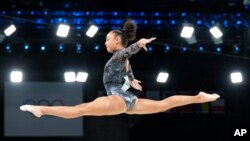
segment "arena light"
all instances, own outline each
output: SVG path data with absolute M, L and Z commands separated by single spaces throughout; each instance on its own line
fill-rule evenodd
M 86 82 L 88 75 L 88 73 L 84 72 L 78 72 L 76 77 L 76 81 L 81 82 Z
M 243 80 L 241 72 L 232 72 L 230 76 L 231 76 L 231 82 L 234 83 L 241 83 Z
M 98 27 L 94 25 L 91 25 L 88 30 L 87 29 L 86 35 L 92 38 L 93 36 L 94 38 L 94 36 L 97 32 L 98 31 Z
M 213 36 L 213 37 L 217 39 L 222 37 L 223 35 L 223 34 L 220 29 L 216 26 L 213 27 L 209 29 L 211 30 L 209 30 L 210 32 Z
M 191 38 L 193 34 L 194 30 L 194 27 L 190 26 L 184 26 L 181 32 L 181 35 L 180 36 L 184 38 Z
M 60 24 L 57 31 L 56 35 L 60 37 L 67 37 L 68 34 L 70 29 L 70 26 L 64 24 Z
M 240 51 L 240 49 L 238 45 L 234 45 L 234 47 L 233 48 L 235 49 L 233 49 L 234 53 L 239 53 Z
M 75 72 L 65 72 L 64 75 L 65 82 L 75 82 L 76 78 L 76 76 Z
M 243 4 L 246 5 L 250 5 L 250 0 L 243 0 Z
M 222 39 L 223 34 L 221 30 L 221 28 L 220 23 L 214 23 L 214 24 L 209 30 L 209 31 L 211 35 L 211 37 L 215 45 L 218 45 L 223 43 L 223 37 Z
M 77 54 L 81 54 L 82 52 L 82 44 L 78 43 L 76 45 L 75 51 Z
M 29 51 L 29 44 L 24 44 L 24 51 L 27 52 Z
M 166 45 L 164 51 L 166 53 L 170 51 L 170 46 L 168 45 Z
M 199 49 L 200 52 L 203 52 L 204 51 L 204 47 L 202 46 L 200 46 Z
M 58 47 L 58 51 L 61 53 L 65 52 L 64 51 L 64 45 L 63 44 L 59 44 Z
M 99 45 L 95 45 L 94 48 L 94 52 L 98 52 L 100 50 L 100 46 Z
M 166 72 L 161 72 L 158 74 L 157 81 L 157 82 L 162 83 L 166 83 L 167 80 L 169 76 L 170 75 Z
M 12 71 L 10 75 L 10 78 L 11 82 L 16 83 L 22 82 L 22 76 L 23 76 L 21 71 Z
M 5 47 L 5 51 L 8 53 L 11 53 L 12 51 L 12 49 L 10 45 L 8 43 Z
M 220 53 L 222 49 L 219 47 L 217 47 L 216 50 L 219 54 Z
M 41 53 L 45 53 L 46 51 L 46 46 L 45 45 L 41 45 L 40 47 L 40 51 Z
M 13 24 L 11 25 L 7 28 L 4 30 L 4 34 L 7 36 L 9 36 L 15 32 L 16 30 L 15 24 L 14 26 Z
M 185 23 L 181 32 L 181 35 L 180 36 L 185 39 L 188 43 L 189 44 L 193 44 L 197 43 L 197 40 L 194 34 L 194 28 L 191 24 L 187 24 Z
M 152 46 L 148 46 L 147 48 L 147 52 L 150 53 L 154 52 L 153 51 L 153 47 Z

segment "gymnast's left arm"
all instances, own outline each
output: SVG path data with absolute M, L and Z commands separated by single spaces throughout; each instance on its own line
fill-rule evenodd
M 153 37 L 148 39 L 147 38 L 143 38 L 139 40 L 135 43 L 131 44 L 129 47 L 125 48 L 116 55 L 115 58 L 122 58 L 120 59 L 125 60 L 129 58 L 133 55 L 140 51 L 142 47 L 143 48 L 147 51 L 146 44 L 150 43 L 151 42 L 157 38 Z
M 147 44 L 155 40 L 156 38 L 157 37 L 153 37 L 148 39 L 147 38 L 143 38 L 136 42 L 136 45 L 141 48 L 142 48 L 146 51 L 147 51 L 146 44 Z

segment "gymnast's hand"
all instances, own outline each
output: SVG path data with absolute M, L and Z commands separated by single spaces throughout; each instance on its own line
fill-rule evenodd
M 143 38 L 136 42 L 137 46 L 140 47 L 144 48 L 145 51 L 147 51 L 146 44 L 150 43 L 151 42 L 157 38 L 155 37 L 153 37 L 148 39 L 144 38 Z
M 134 89 L 142 91 L 142 86 L 138 83 L 141 83 L 141 81 L 135 79 L 132 81 L 130 81 L 131 88 L 132 86 Z

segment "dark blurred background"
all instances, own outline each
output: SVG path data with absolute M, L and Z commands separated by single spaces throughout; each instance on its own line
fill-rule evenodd
M 205 139 L 210 140 L 238 140 L 243 138 L 234 137 L 235 129 L 250 129 L 250 112 L 249 108 L 250 92 L 249 84 L 250 58 L 250 20 L 250 0 L 172 0 L 156 1 L 144 0 L 122 1 L 70 0 L 6 0 L 1 2 L 0 15 L 0 78 L 2 118 L 1 139 L 5 141 L 24 140 L 84 140 L 88 141 L 109 140 L 131 141 L 142 140 L 169 140 L 169 138 L 195 140 Z M 100 96 L 105 95 L 102 79 L 104 65 L 112 55 L 107 52 L 104 46 L 106 35 L 111 29 L 121 29 L 127 18 L 135 20 L 138 27 L 136 40 L 156 36 L 157 40 L 148 45 L 148 52 L 141 51 L 130 59 L 135 77 L 142 81 L 143 92 L 133 91 L 141 98 L 152 98 L 158 100 L 168 96 L 181 94 L 194 95 L 201 91 L 205 91 L 211 93 L 216 92 L 221 95 L 220 101 L 211 103 L 191 105 L 175 108 L 162 113 L 147 115 L 129 115 L 123 114 L 114 116 L 94 117 L 83 117 L 83 136 L 63 137 L 59 136 L 51 137 L 46 136 L 36 137 L 5 137 L 4 132 L 4 112 L 5 108 L 4 93 L 4 82 L 10 82 L 10 72 L 15 69 L 21 70 L 23 74 L 23 82 L 64 82 L 63 72 L 70 70 L 77 72 L 82 71 L 88 73 L 87 81 L 82 84 L 83 90 L 82 95 L 84 100 L 81 102 L 89 102 Z M 67 37 L 58 37 L 56 34 L 59 23 L 69 25 L 70 29 Z M 188 25 L 194 29 L 191 40 L 180 36 L 184 25 Z M 169 72 L 167 83 L 157 83 L 156 78 L 160 71 Z M 89 37 L 85 34 L 91 24 L 96 25 L 99 29 L 94 37 Z M 239 83 L 232 83 L 231 72 L 241 72 L 243 81 Z M 214 38 L 209 30 L 216 25 L 223 35 L 219 38 Z M 16 31 L 8 37 L 3 31 L 12 24 L 16 26 Z

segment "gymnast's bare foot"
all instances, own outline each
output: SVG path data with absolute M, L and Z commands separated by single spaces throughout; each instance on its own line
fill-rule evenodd
M 23 105 L 21 106 L 20 107 L 21 112 L 22 111 L 26 111 L 31 112 L 34 116 L 38 117 L 38 118 L 42 116 L 42 113 L 39 109 L 32 105 Z
M 210 102 L 215 101 L 219 98 L 221 97 L 217 94 L 216 93 L 210 94 L 203 92 L 199 92 L 198 96 L 197 94 L 198 100 L 199 102 L 198 103 Z

